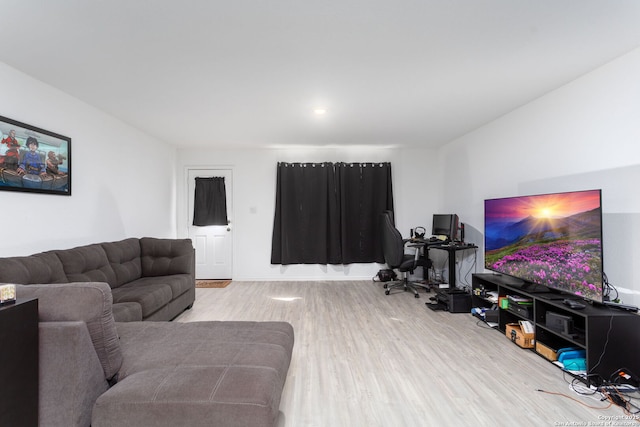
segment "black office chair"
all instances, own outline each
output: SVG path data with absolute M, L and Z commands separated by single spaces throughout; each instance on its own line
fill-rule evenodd
M 431 267 L 431 261 L 427 256 L 423 257 L 420 256 L 420 248 L 425 247 L 425 243 L 412 243 L 410 239 L 403 239 L 402 235 L 395 227 L 391 213 L 387 211 L 381 214 L 381 221 L 383 253 L 385 262 L 390 269 L 396 269 L 401 272 L 402 279 L 390 282 L 385 282 L 384 286 L 386 295 L 390 294 L 391 289 L 402 287 L 405 291 L 412 290 L 417 299 L 419 296 L 417 288 L 423 288 L 430 292 L 430 285 L 416 282 L 409 282 L 408 277 L 417 267 L 421 266 L 426 270 Z M 405 253 L 405 246 L 415 248 L 414 254 Z

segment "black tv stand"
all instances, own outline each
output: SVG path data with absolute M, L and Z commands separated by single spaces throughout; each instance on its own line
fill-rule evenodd
M 545 292 L 543 293 L 536 293 L 536 297 L 542 299 L 552 301 L 562 301 L 566 299 L 566 295 L 563 295 L 559 293 L 553 292 Z
M 516 278 L 511 276 L 496 272 L 488 273 L 505 285 L 531 293 L 550 292 L 550 288 L 540 285 L 536 284 L 532 282 Z
M 613 373 L 622 368 L 635 372 L 640 372 L 640 361 L 637 356 L 640 352 L 640 316 L 634 313 L 638 308 L 609 302 L 593 304 L 586 303 L 584 308 L 576 309 L 564 304 L 562 300 L 576 296 L 566 294 L 556 293 L 549 290 L 545 293 L 535 293 L 526 288 L 515 286 L 506 278 L 488 273 L 472 274 L 472 307 L 479 308 L 492 309 L 497 306 L 497 319 L 491 321 L 493 327 L 505 334 L 508 325 L 526 320 L 533 324 L 535 339 L 533 351 L 553 362 L 557 366 L 561 367 L 560 362 L 555 361 L 557 350 L 569 347 L 584 350 L 586 355 L 585 359 L 587 380 L 597 383 L 603 379 L 608 379 Z M 500 303 L 505 300 L 509 301 L 509 295 L 529 299 L 532 305 L 519 310 L 512 309 L 508 303 L 505 309 Z M 553 318 L 563 317 L 570 320 L 571 326 L 570 330 L 561 331 L 554 327 Z
M 507 280 L 504 282 L 507 286 L 529 293 L 548 293 L 550 289 L 544 286 L 529 282 L 523 281 L 519 281 Z
M 609 301 L 603 301 L 602 304 L 608 307 L 610 307 L 628 311 L 636 313 L 640 310 L 637 306 L 626 305 L 613 302 Z

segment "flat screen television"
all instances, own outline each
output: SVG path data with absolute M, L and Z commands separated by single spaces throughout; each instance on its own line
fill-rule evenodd
M 448 240 L 453 241 L 457 240 L 457 236 L 459 223 L 459 219 L 457 214 L 433 214 L 432 233 L 433 236 L 446 236 Z
M 602 208 L 601 203 L 601 190 L 580 191 L 484 200 L 485 214 L 485 268 L 490 270 L 517 278 L 529 283 L 540 285 L 597 302 L 603 302 Z

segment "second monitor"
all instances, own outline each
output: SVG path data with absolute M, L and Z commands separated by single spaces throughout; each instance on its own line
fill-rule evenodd
M 433 214 L 432 235 L 435 236 L 445 236 L 450 241 L 454 241 L 461 240 L 458 235 L 459 223 L 459 219 L 457 214 Z

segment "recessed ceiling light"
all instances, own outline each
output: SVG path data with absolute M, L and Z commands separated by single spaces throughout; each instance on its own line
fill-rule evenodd
M 327 113 L 327 109 L 319 107 L 313 110 L 314 115 L 320 116 L 328 114 Z

